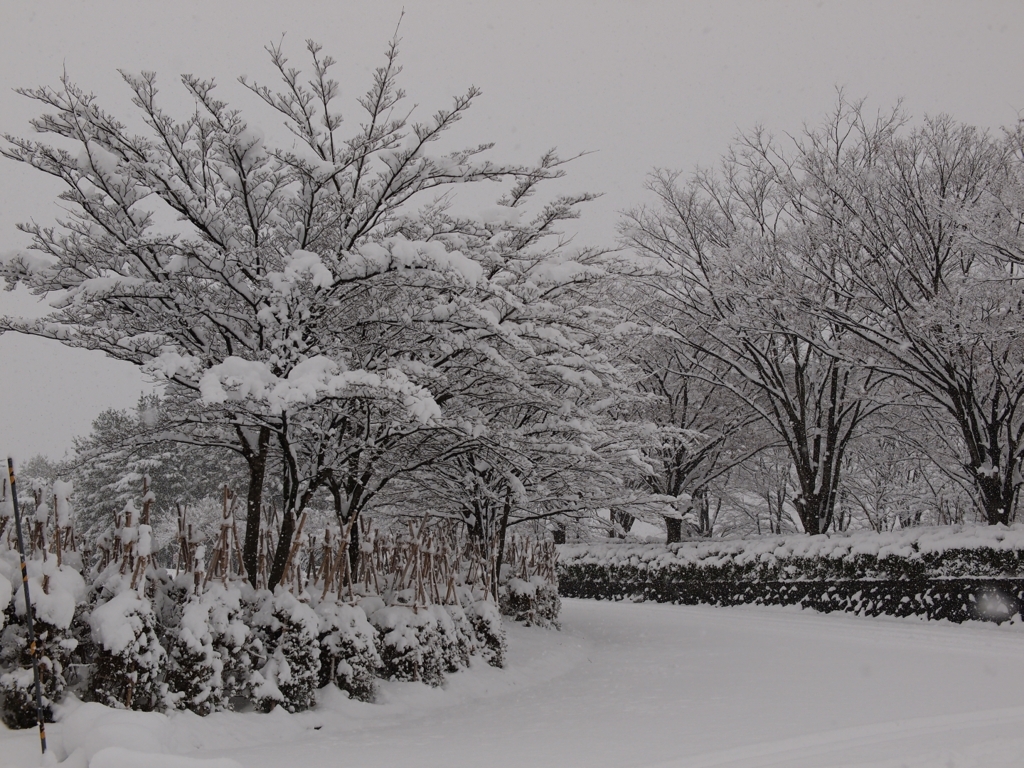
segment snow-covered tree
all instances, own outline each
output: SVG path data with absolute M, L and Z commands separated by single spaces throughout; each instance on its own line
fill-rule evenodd
M 247 479 L 244 465 L 236 453 L 214 447 L 164 439 L 170 419 L 165 403 L 159 396 L 142 396 L 134 410 L 106 409 L 93 421 L 91 433 L 74 439 L 75 455 L 66 462 L 74 484 L 80 530 L 84 534 L 94 536 L 109 526 L 114 514 L 121 511 L 129 500 L 142 499 L 144 482 L 156 499 L 152 524 L 169 529 L 178 505 L 193 506 L 205 499 L 219 497 L 225 484 L 236 490 L 243 490 Z
M 825 532 L 831 525 L 845 451 L 866 417 L 879 406 L 870 396 L 880 377 L 841 354 L 855 338 L 841 322 L 806 311 L 807 303 L 843 304 L 846 284 L 838 273 L 843 240 L 809 206 L 824 193 L 769 137 L 758 131 L 739 138 L 723 160 L 720 174 L 700 170 L 684 183 L 678 173 L 656 172 L 648 185 L 658 199 L 657 207 L 635 209 L 626 216 L 621 229 L 624 241 L 646 259 L 653 276 L 649 280 L 663 307 L 656 321 L 662 332 L 672 336 L 703 379 L 741 399 L 773 429 L 790 454 L 797 479 L 794 505 L 807 533 Z M 815 278 L 832 264 L 838 281 L 823 283 Z
M 400 397 L 408 414 L 425 422 L 435 406 L 429 395 L 388 350 L 367 359 L 359 345 L 376 321 L 365 313 L 368 293 L 386 288 L 467 284 L 488 276 L 483 266 L 461 252 L 464 234 L 478 241 L 501 240 L 488 222 L 444 215 L 439 195 L 449 185 L 508 178 L 521 179 L 504 208 L 526 199 L 536 182 L 562 174 L 553 154 L 536 167 L 498 166 L 479 158 L 489 144 L 432 156 L 429 145 L 455 126 L 480 92 L 474 87 L 421 123 L 400 111 L 398 44 L 393 40 L 367 94 L 358 102 L 365 115 L 356 132 L 346 138 L 335 106 L 340 86 L 327 74 L 334 63 L 314 42 L 307 45 L 314 72 L 307 83 L 274 46 L 270 58 L 284 84 L 280 91 L 241 80 L 286 122 L 292 145 L 276 148 L 238 112 L 215 96 L 214 82 L 187 75 L 181 79 L 196 108 L 179 121 L 160 106 L 154 73 L 123 74 L 145 128 L 139 133 L 101 108 L 96 98 L 64 77 L 59 87 L 21 90 L 51 111 L 32 123 L 38 132 L 57 136 L 59 146 L 8 136 L 4 154 L 61 180 L 70 217 L 52 228 L 30 223 L 21 228 L 33 238 L 31 249 L 6 261 L 1 272 L 9 287 L 22 284 L 37 295 L 60 294 L 59 307 L 43 319 L 3 318 L 0 330 L 40 336 L 130 362 L 192 395 L 171 438 L 232 448 L 244 458 L 249 472 L 244 559 L 249 579 L 255 579 L 262 496 L 271 455 L 277 452 L 284 511 L 271 583 L 282 573 L 298 513 L 335 468 L 305 442 L 308 424 L 324 423 L 319 414 L 295 413 L 318 403 L 364 398 L 367 387 Z M 534 232 L 563 215 L 580 198 L 556 201 L 543 210 Z M 501 209 L 494 220 L 511 242 L 521 235 Z
M 756 535 L 790 533 L 798 530 L 793 518 L 793 476 L 791 459 L 787 450 L 783 447 L 776 445 L 759 452 L 730 472 L 724 489 L 728 510 L 737 521 L 736 527 L 743 533 L 752 533 Z M 844 474 L 844 487 L 850 480 L 850 469 L 845 469 Z
M 622 351 L 642 373 L 635 385 L 644 396 L 632 406 L 631 418 L 646 425 L 648 439 L 644 442 L 645 466 L 636 473 L 639 482 L 651 492 L 667 499 L 661 510 L 669 543 L 680 541 L 685 521 L 698 535 L 712 535 L 712 522 L 710 518 L 711 496 L 719 478 L 766 447 L 772 438 L 756 427 L 761 415 L 726 387 L 720 386 L 706 371 L 716 364 L 710 356 L 679 340 L 678 333 L 646 333 Z M 633 305 L 632 315 L 645 325 L 656 327 L 663 319 L 664 305 L 647 291 L 637 290 L 629 294 Z M 690 328 L 685 335 L 689 340 L 702 334 L 699 328 Z
M 147 711 L 166 708 L 168 701 L 166 685 L 162 682 L 166 653 L 156 633 L 156 618 L 150 601 L 134 590 L 123 585 L 123 589 L 109 600 L 95 607 L 89 618 L 93 640 L 97 650 L 94 667 L 89 680 L 89 694 L 93 699 L 109 707 Z
M 1021 463 L 1024 458 L 1024 337 L 1020 313 L 1019 264 L 1007 260 L 1020 245 L 1020 232 L 1006 212 L 992 206 L 1019 165 L 1011 144 L 947 117 L 927 118 L 919 128 L 903 131 L 899 113 L 875 123 L 865 118 L 861 105 L 843 102 L 826 130 L 811 134 L 800 148 L 800 162 L 822 193 L 811 209 L 835 234 L 833 244 L 844 243 L 833 271 L 819 268 L 819 283 L 835 286 L 837 274 L 843 274 L 841 300 L 825 301 L 821 314 L 857 336 L 865 347 L 862 358 L 872 369 L 898 380 L 934 423 L 934 436 L 946 442 L 970 479 L 979 509 L 990 524 L 1007 523 L 1014 518 L 1022 482 Z

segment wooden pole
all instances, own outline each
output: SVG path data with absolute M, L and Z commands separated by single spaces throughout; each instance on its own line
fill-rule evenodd
M 35 638 L 30 590 L 25 557 L 20 512 L 17 496 L 13 458 L 8 457 L 8 473 L 15 519 L 23 587 L 25 599 L 27 623 L 30 643 L 29 650 L 32 660 L 34 680 L 37 717 L 42 754 L 46 755 L 47 747 L 45 731 L 45 720 L 43 710 L 38 651 Z

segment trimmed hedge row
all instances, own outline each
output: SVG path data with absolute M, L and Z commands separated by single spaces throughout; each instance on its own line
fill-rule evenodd
M 823 612 L 844 611 L 867 616 L 920 616 L 930 619 L 945 619 L 958 623 L 969 620 L 1005 621 L 1019 615 L 1024 604 L 1024 578 L 912 578 L 896 580 L 874 580 L 858 579 L 827 581 L 724 581 L 680 579 L 668 574 L 628 568 L 604 568 L 592 565 L 572 565 L 559 569 L 559 591 L 561 596 L 597 599 L 667 602 L 688 605 L 702 604 L 724 606 L 748 604 L 769 605 L 797 605 Z
M 840 610 L 865 615 L 919 616 L 931 619 L 1004 621 L 1020 617 L 1024 604 L 1024 530 L 1012 529 L 923 529 L 886 534 L 863 532 L 847 535 L 804 537 L 770 537 L 748 540 L 686 542 L 673 545 L 602 543 L 567 545 L 560 548 L 559 593 L 567 597 L 720 605 L 797 605 L 825 612 Z
M 857 579 L 882 580 L 933 578 L 1024 578 L 1024 542 L 1017 548 L 983 546 L 958 546 L 950 542 L 949 546 L 924 549 L 915 542 L 899 548 L 861 546 L 865 537 L 811 537 L 806 551 L 795 551 L 791 541 L 782 539 L 776 548 L 764 540 L 686 543 L 669 545 L 598 544 L 589 546 L 569 545 L 560 548 L 559 566 L 582 564 L 673 571 L 680 579 L 724 581 L 828 581 Z M 832 539 L 826 542 L 813 542 L 815 538 Z

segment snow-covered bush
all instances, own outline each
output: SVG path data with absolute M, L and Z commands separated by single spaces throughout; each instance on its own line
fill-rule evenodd
M 161 569 L 154 580 L 153 588 L 152 605 L 161 634 L 172 628 L 177 627 L 180 622 L 184 607 L 195 590 L 191 574 L 182 574 L 176 577 Z
M 209 608 L 208 623 L 214 649 L 219 656 L 221 668 L 221 697 L 220 706 L 230 707 L 232 698 L 246 696 L 252 668 L 251 659 L 247 649 L 247 641 L 250 631 L 244 620 L 242 604 L 242 590 L 236 586 L 225 586 L 218 582 L 213 582 L 208 586 L 203 599 Z
M 56 557 L 45 559 L 30 560 L 27 564 L 33 611 L 33 622 L 43 701 L 43 715 L 48 720 L 52 720 L 52 705 L 60 701 L 64 694 L 71 657 L 78 643 L 70 633 L 77 603 L 85 597 L 85 582 L 71 566 L 58 565 Z M 0 599 L 4 599 L 6 620 L 1 622 L 0 643 L 0 693 L 3 698 L 3 720 L 11 727 L 32 727 L 37 719 L 32 659 L 25 607 L 24 592 L 19 590 L 12 595 L 11 583 L 15 574 L 20 575 L 20 565 L 16 553 L 9 551 L 0 554 Z
M 381 634 L 380 656 L 383 663 L 384 675 L 392 680 L 425 682 L 433 686 L 438 686 L 442 683 L 446 664 L 445 638 L 440 631 L 435 613 L 426 609 L 416 610 L 403 606 L 385 606 L 376 611 L 368 618 Z
M 439 636 L 439 643 L 442 654 L 443 672 L 455 672 L 468 665 L 468 659 L 463 658 L 463 644 L 460 640 L 459 632 L 449 612 L 445 610 L 445 606 L 431 605 L 421 610 L 428 612 L 433 616 Z
M 558 618 L 561 606 L 557 585 L 535 575 L 529 581 L 517 578 L 510 579 L 503 586 L 500 596 L 500 608 L 502 614 L 529 625 L 559 628 Z
M 125 588 L 108 601 L 94 608 L 89 620 L 97 652 L 89 686 L 89 694 L 93 700 L 110 707 L 148 711 L 165 708 L 169 702 L 166 693 L 166 685 L 162 681 L 166 653 L 159 641 L 156 631 L 156 618 L 149 600 L 130 588 Z
M 26 622 L 17 620 L 7 625 L 0 636 L 0 665 L 7 670 L 0 675 L 0 696 L 3 700 L 2 719 L 11 728 L 35 727 L 37 719 L 33 665 Z M 45 621 L 33 621 L 38 658 L 44 720 L 53 721 L 52 706 L 63 698 L 67 683 L 66 676 L 71 655 L 76 643 L 70 636 L 67 628 L 57 627 Z
M 376 676 L 384 665 L 376 647 L 377 633 L 368 620 L 362 607 L 332 601 L 321 602 L 316 609 L 320 622 L 320 661 L 319 688 L 332 682 L 355 699 L 368 702 L 373 700 L 376 692 Z
M 460 668 L 468 667 L 470 657 L 479 653 L 480 647 L 473 625 L 462 606 L 458 604 L 441 606 L 434 606 L 433 610 L 443 610 L 447 615 L 451 623 L 455 641 L 449 646 L 447 655 L 448 671 L 453 672 Z
M 475 601 L 466 612 L 472 625 L 477 638 L 480 655 L 489 665 L 500 668 L 504 666 L 507 649 L 505 633 L 501 621 L 501 615 L 497 605 L 489 599 Z
M 498 604 L 501 614 L 524 623 L 528 626 L 559 627 L 558 620 L 561 604 L 558 594 L 557 567 L 558 556 L 556 546 L 548 540 L 517 535 L 509 538 L 505 554 L 505 561 L 500 569 L 498 591 Z
M 219 652 L 214 648 L 213 637 L 210 627 L 210 605 L 205 596 L 194 596 L 184 605 L 178 625 L 169 631 L 167 642 L 168 663 L 166 678 L 170 699 L 176 707 L 190 710 L 200 715 L 206 715 L 221 708 L 223 699 L 222 664 Z
M 37 726 L 38 716 L 35 697 L 34 675 L 30 659 L 25 658 L 28 654 L 19 654 L 18 663 L 9 671 L 0 676 L 0 695 L 3 699 L 2 717 L 4 724 L 13 729 L 28 728 Z M 44 693 L 42 713 L 45 722 L 53 722 L 52 704 L 54 698 Z M 42 665 L 39 673 L 43 675 Z
M 304 711 L 314 705 L 320 666 L 320 650 L 318 640 L 319 621 L 314 610 L 280 587 L 274 595 L 264 591 L 256 595 L 257 609 L 252 616 L 254 634 L 262 648 L 266 661 L 258 670 L 253 671 L 250 678 L 251 694 L 255 705 L 262 711 L 269 711 L 279 704 L 290 712 Z
M 677 580 L 704 581 L 891 579 L 926 577 L 1024 577 L 1024 524 L 1009 526 L 964 526 L 920 527 L 885 533 L 867 531 L 811 536 L 772 536 L 759 538 L 659 544 L 599 543 L 564 545 L 560 548 L 558 565 L 559 581 L 568 580 L 563 594 L 573 594 L 579 568 L 621 571 L 622 577 L 633 571 L 640 580 L 654 573 Z

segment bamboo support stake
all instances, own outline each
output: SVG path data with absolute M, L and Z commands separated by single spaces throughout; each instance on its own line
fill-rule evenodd
M 17 498 L 16 483 L 13 458 L 8 457 L 8 475 L 15 520 L 22 579 L 26 610 L 27 625 L 29 636 L 29 652 L 32 659 L 38 727 L 42 754 L 45 756 L 47 751 L 47 743 L 45 731 L 45 719 L 43 711 L 41 682 L 39 664 L 39 650 L 37 646 L 34 629 L 33 614 L 22 531 L 20 511 Z
M 238 574 L 244 579 L 248 579 L 248 574 L 245 568 L 242 556 L 243 550 L 240 544 L 240 540 L 237 528 L 237 523 L 233 516 L 232 521 L 232 530 L 235 550 L 237 557 Z
M 265 531 L 261 529 L 259 536 L 259 551 L 257 577 L 256 581 L 258 589 L 266 586 L 266 565 L 265 542 Z
M 351 566 L 351 556 L 346 545 L 344 553 L 344 577 L 347 583 L 349 596 L 349 601 L 354 604 L 355 600 L 352 571 Z
M 322 550 L 322 557 L 319 578 L 323 581 L 324 587 L 320 598 L 321 602 L 325 599 L 332 585 L 333 577 L 333 554 L 330 529 L 325 527 L 325 535 Z
M 307 535 L 307 548 L 309 552 L 306 569 L 306 579 L 307 583 L 313 580 L 314 565 L 315 566 L 313 554 L 316 541 L 315 536 L 312 532 Z
M 307 517 L 307 513 L 303 512 L 293 537 L 294 539 L 285 562 L 281 582 L 287 582 L 289 578 L 291 566 L 296 553 L 302 543 L 301 535 Z

